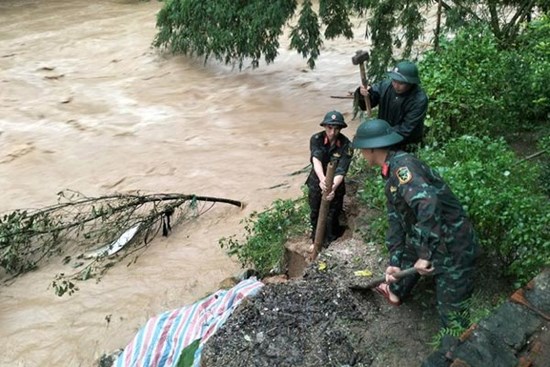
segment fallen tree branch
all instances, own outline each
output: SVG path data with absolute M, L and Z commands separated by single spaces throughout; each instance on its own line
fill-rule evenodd
M 150 194 L 119 194 L 96 197 L 88 197 L 76 191 L 66 190 L 58 193 L 58 204 L 34 210 L 16 210 L 3 216 L 0 220 L 0 266 L 14 277 L 36 268 L 46 259 L 53 256 L 65 256 L 64 262 L 68 263 L 75 258 L 79 260 L 93 259 L 87 266 L 82 260 L 73 266 L 81 269 L 71 275 L 59 274 L 52 284 L 57 294 L 72 293 L 77 289 L 71 280 L 84 280 L 102 275 L 114 263 L 105 261 L 115 256 L 119 257 L 119 261 L 133 251 L 143 248 L 162 230 L 162 235 L 167 236 L 173 225 L 196 217 L 210 209 L 216 203 L 228 204 L 244 208 L 244 203 L 233 199 L 172 193 Z

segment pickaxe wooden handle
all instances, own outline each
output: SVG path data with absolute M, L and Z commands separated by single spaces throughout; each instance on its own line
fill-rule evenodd
M 330 201 L 327 200 L 327 195 L 331 192 L 333 184 L 337 162 L 332 160 L 328 163 L 326 175 L 325 179 L 326 189 L 322 196 L 316 228 L 316 231 L 314 241 L 314 248 L 312 256 L 313 261 L 317 257 L 320 251 L 324 241 L 327 215 L 329 210 L 330 205 Z
M 369 55 L 367 51 L 357 50 L 356 55 L 352 57 L 352 63 L 355 65 L 359 65 L 361 81 L 361 84 L 366 87 L 368 85 L 368 81 L 366 77 L 366 73 L 364 63 L 369 61 Z M 370 119 L 372 113 L 371 111 L 370 96 L 364 96 L 364 98 L 367 110 L 367 114 Z

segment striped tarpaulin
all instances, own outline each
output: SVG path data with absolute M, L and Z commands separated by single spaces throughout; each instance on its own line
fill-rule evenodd
M 176 366 L 184 348 L 190 345 L 194 341 L 200 338 L 200 344 L 194 355 L 193 367 L 199 367 L 202 348 L 204 343 L 216 332 L 245 297 L 255 295 L 264 284 L 253 277 L 242 281 L 229 290 L 221 290 L 191 305 L 161 314 L 149 320 L 146 324 L 136 335 L 132 341 L 116 359 L 115 367 L 169 367 Z

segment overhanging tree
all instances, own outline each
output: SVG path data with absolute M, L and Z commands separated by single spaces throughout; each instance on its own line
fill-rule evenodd
M 157 16 L 158 32 L 153 42 L 153 46 L 180 54 L 201 57 L 206 61 L 210 58 L 242 68 L 248 59 L 253 68 L 258 67 L 262 57 L 268 65 L 278 56 L 279 40 L 286 25 L 290 27 L 290 47 L 306 58 L 310 68 L 314 68 L 323 46 L 323 41 L 342 37 L 353 38 L 352 17 L 367 18 L 364 36 L 371 41 L 370 75 L 381 77 L 398 53 L 399 58 L 410 58 L 414 43 L 424 34 L 425 29 L 427 9 L 438 4 L 445 22 L 442 28 L 437 27 L 434 43 L 442 31 L 451 31 L 471 23 L 486 23 L 504 47 L 512 44 L 522 25 L 535 14 L 548 12 L 550 0 L 457 0 L 453 1 L 431 0 L 321 0 L 317 1 L 303 0 L 299 6 L 297 0 L 167 0 Z

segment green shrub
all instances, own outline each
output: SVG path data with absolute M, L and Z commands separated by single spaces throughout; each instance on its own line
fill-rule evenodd
M 541 169 L 539 180 L 541 183 L 541 188 L 542 192 L 548 196 L 550 196 L 550 158 L 549 160 L 550 152 L 550 134 L 540 139 L 537 145 L 540 153 L 542 151 L 542 158 L 539 160 Z
M 441 149 L 428 149 L 421 151 L 422 159 L 429 163 L 432 167 L 437 168 L 466 208 L 480 238 L 480 243 L 489 256 L 496 256 L 508 266 L 506 273 L 513 275 L 519 284 L 530 280 L 543 266 L 550 265 L 550 203 L 539 187 L 539 167 L 529 162 L 523 162 L 519 164 L 515 156 L 503 139 L 475 138 L 468 135 L 451 141 Z
M 516 92 L 508 100 L 508 108 L 517 110 L 521 112 L 520 123 L 534 126 L 547 124 L 550 112 L 550 59 L 550 17 L 546 15 L 529 23 L 525 30 L 520 34 L 514 52 L 516 63 L 508 67 L 514 76 L 513 87 Z
M 535 126 L 546 124 L 550 110 L 550 41 L 550 22 L 546 16 L 531 23 L 523 30 L 515 44 L 501 45 L 490 30 L 481 26 L 465 28 L 452 39 L 442 39 L 440 50 L 427 52 L 420 64 L 423 86 L 430 98 L 430 102 L 426 124 L 428 128 L 427 141 L 432 142 L 442 142 L 465 134 L 479 136 L 491 135 L 496 136 L 522 130 L 531 129 Z
M 444 141 L 465 134 L 485 134 L 496 131 L 512 118 L 513 113 L 506 108 L 504 96 L 512 92 L 513 86 L 508 78 L 505 59 L 494 36 L 487 28 L 471 27 L 459 32 L 453 40 L 442 40 L 440 52 L 431 51 L 426 53 L 420 65 L 422 75 L 422 84 L 430 98 L 428 114 L 426 121 L 429 141 Z
M 388 226 L 386 215 L 386 198 L 384 192 L 384 181 L 379 173 L 378 169 L 365 169 L 367 162 L 356 153 L 353 160 L 357 159 L 357 165 L 363 167 L 363 172 L 352 173 L 354 179 L 361 181 L 360 187 L 357 193 L 360 204 L 365 206 L 371 209 L 372 215 L 367 221 L 366 225 L 362 228 L 359 228 L 365 242 L 371 242 L 383 244 L 385 241 L 385 236 Z
M 262 275 L 273 273 L 278 274 L 283 272 L 285 249 L 284 244 L 290 237 L 303 234 L 310 230 L 309 217 L 309 208 L 305 194 L 299 200 L 276 200 L 271 208 L 260 213 L 254 212 L 247 218 L 243 220 L 246 234 L 244 240 L 238 240 L 235 235 L 228 238 L 222 238 L 219 242 L 222 248 L 225 248 L 230 256 L 236 256 L 243 267 L 252 266 Z

